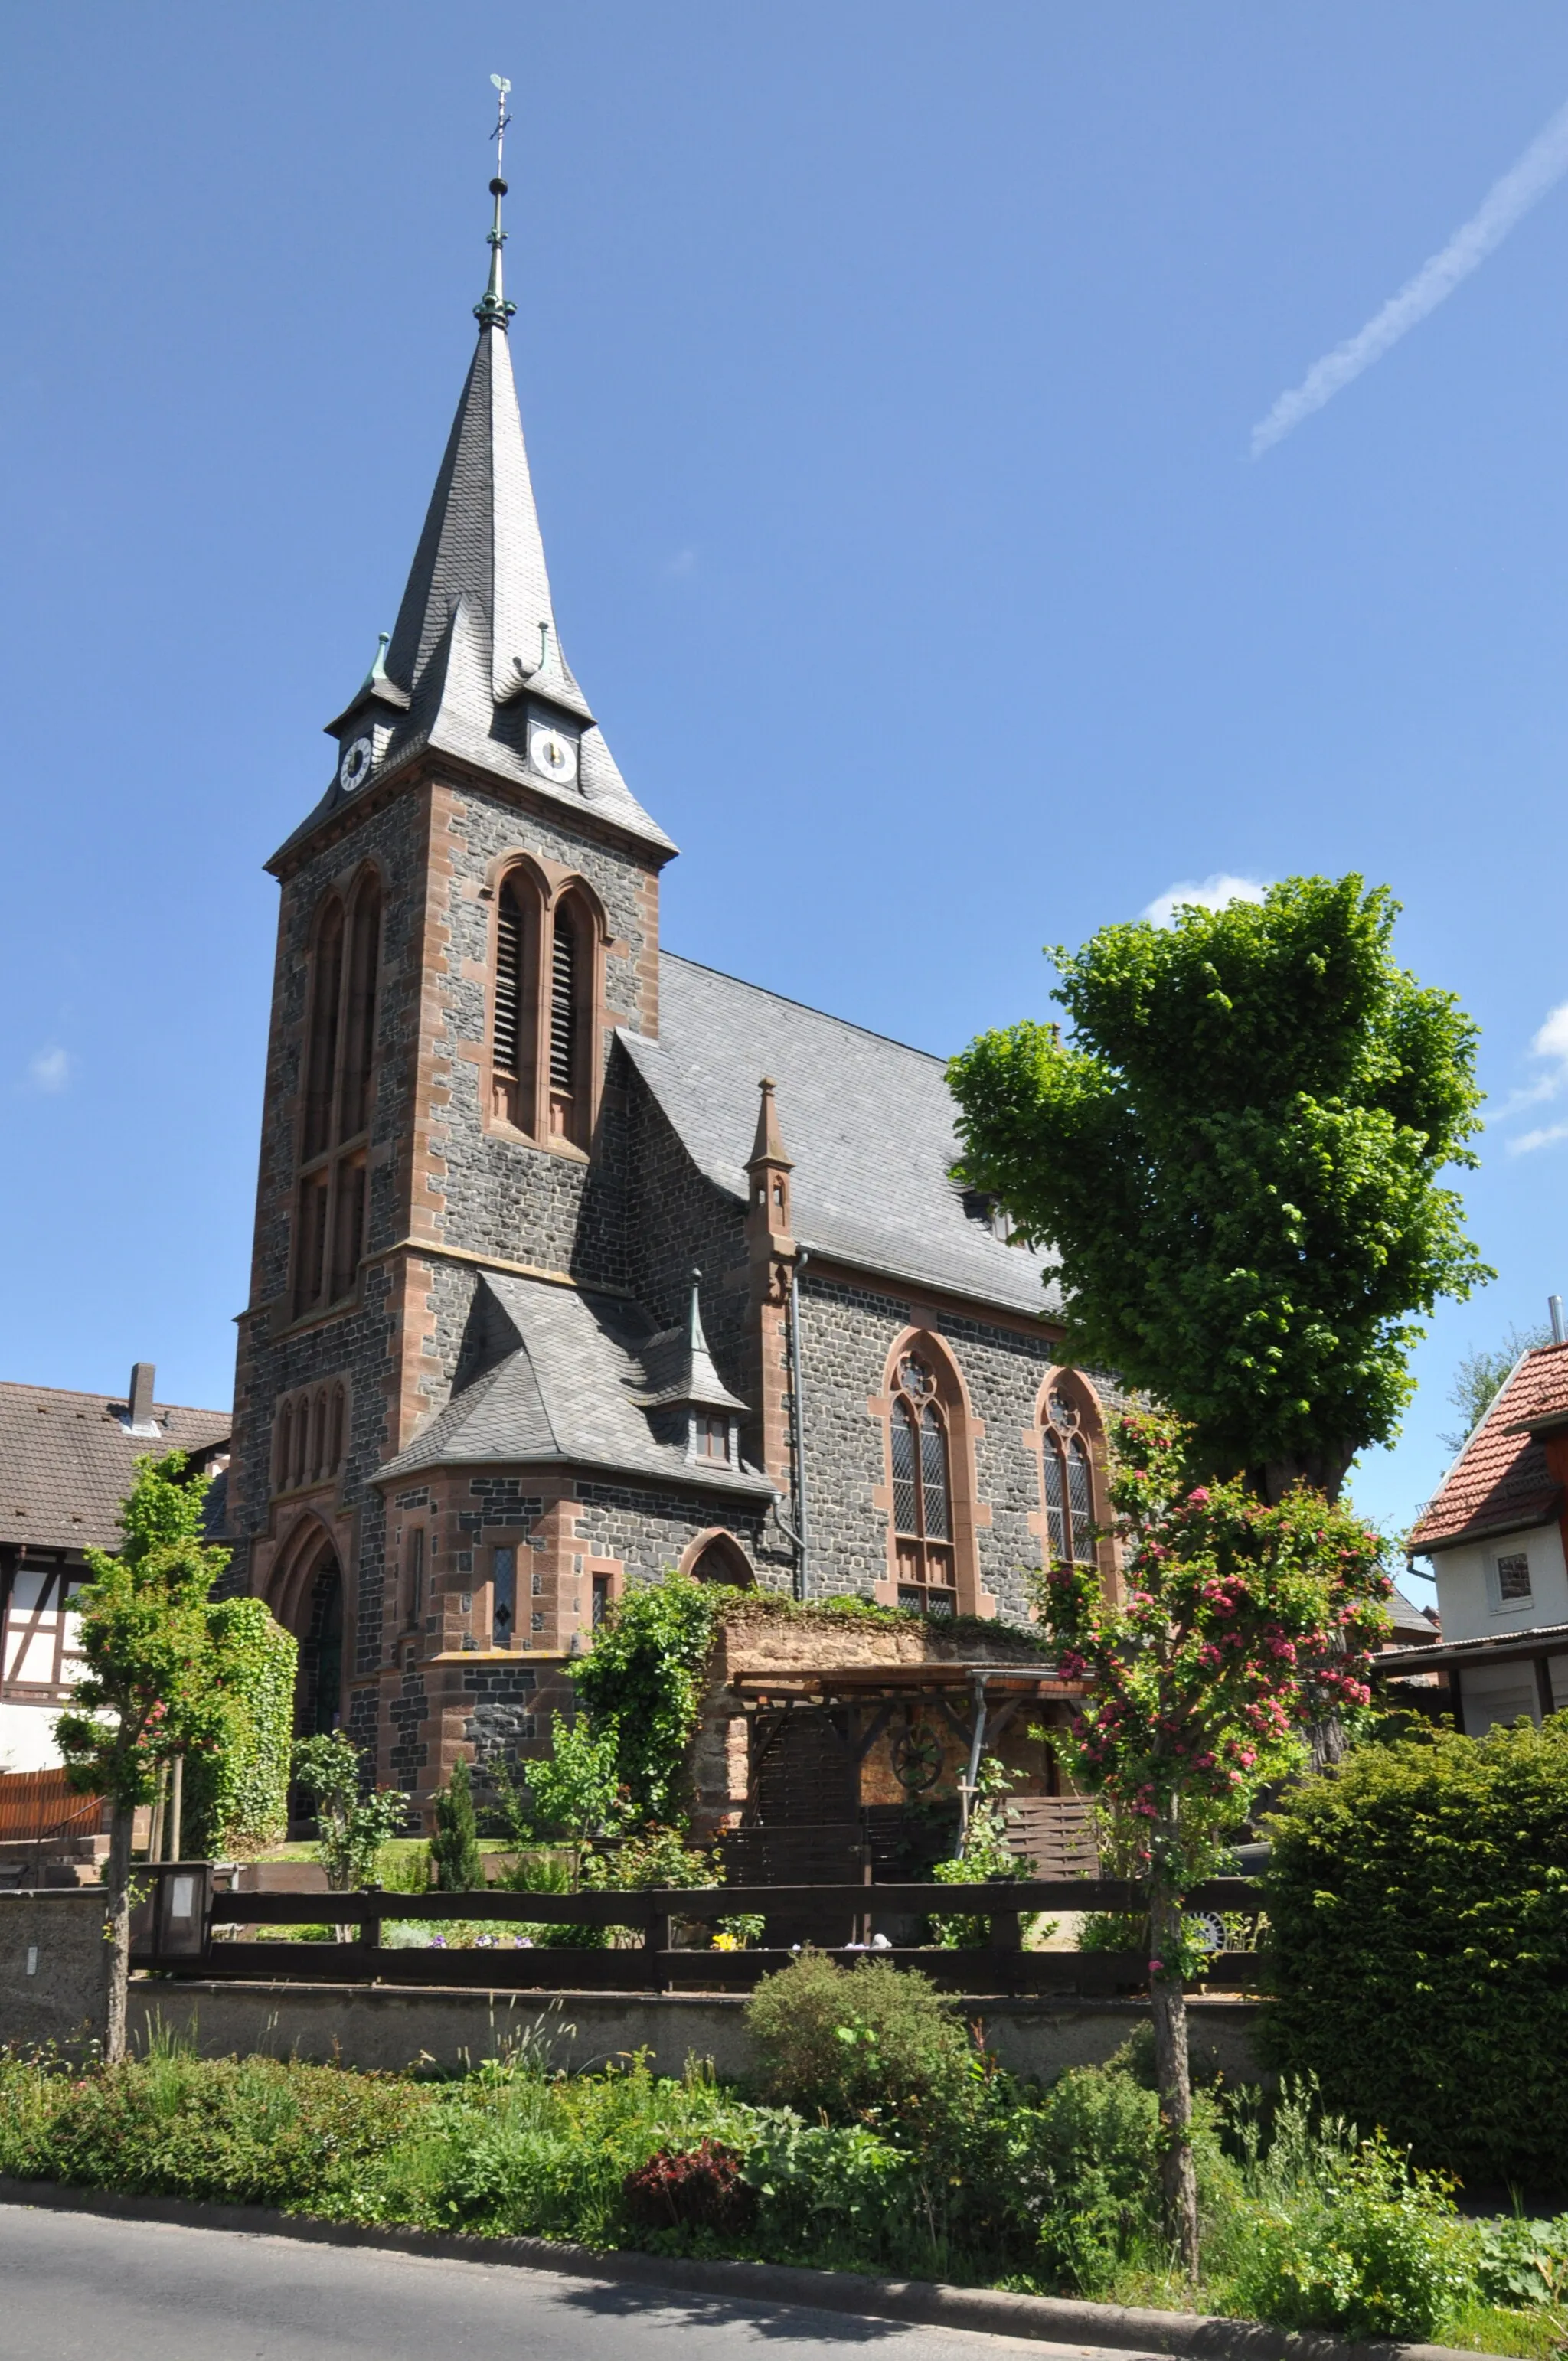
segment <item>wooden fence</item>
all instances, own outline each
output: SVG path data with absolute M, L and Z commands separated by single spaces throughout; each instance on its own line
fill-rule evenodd
M 1139 1913 L 1138 1887 L 1102 1878 L 950 1885 L 854 1883 L 566 1894 L 484 1891 L 408 1894 L 379 1890 L 330 1895 L 214 1892 L 207 1864 L 164 1864 L 148 1873 L 155 1886 L 137 1913 L 134 1964 L 177 1974 L 260 1981 L 484 1987 L 488 1989 L 745 1992 L 809 1942 L 848 1963 L 868 1956 L 921 1971 L 943 1990 L 970 1993 L 1133 1994 L 1147 1987 L 1146 1950 L 1045 1951 L 1024 1949 L 1020 1914 L 1074 1912 Z M 989 1921 L 989 1942 L 959 1949 L 923 1947 L 905 1939 L 869 1949 L 874 1921 L 891 1921 L 899 1934 L 935 1911 Z M 387 1945 L 383 1929 L 392 1922 L 495 1924 L 496 1941 L 449 1948 Z M 1190 1910 L 1257 1916 L 1261 1890 L 1248 1879 L 1217 1878 L 1192 1890 Z M 760 1945 L 718 1951 L 674 1937 L 746 1913 L 765 1920 Z M 1203 1982 L 1210 1989 L 1241 1991 L 1256 1985 L 1262 1960 L 1255 1949 L 1212 1953 Z M 516 1927 L 611 1929 L 615 1949 L 515 1937 Z M 331 1916 L 327 1940 L 269 1939 L 258 1931 Z
M 103 1808 L 102 1798 L 72 1791 L 64 1769 L 52 1768 L 28 1772 L 0 1774 L 0 1843 L 34 1843 L 98 1833 Z

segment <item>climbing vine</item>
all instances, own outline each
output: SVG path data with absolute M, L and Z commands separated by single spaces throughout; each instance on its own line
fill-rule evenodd
M 297 1649 L 295 1639 L 279 1626 L 260 1599 L 239 1598 L 220 1601 L 208 1609 L 207 1621 L 218 1681 L 219 1741 L 211 1751 L 188 1754 L 185 1776 L 185 1850 L 196 1857 L 252 1858 L 282 1838 L 287 1825 Z
M 598 1734 L 615 1731 L 617 1773 L 636 1820 L 671 1822 L 682 1817 L 687 1798 L 685 1754 L 699 1719 L 703 1677 L 722 1613 L 751 1594 L 697 1581 L 672 1569 L 657 1583 L 638 1585 L 613 1606 L 590 1653 L 572 1669 L 572 1679 Z

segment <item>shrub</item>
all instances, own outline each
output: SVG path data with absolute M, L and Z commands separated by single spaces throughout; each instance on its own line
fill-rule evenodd
M 767 2097 L 811 2114 L 820 2112 L 840 2124 L 859 2119 L 896 2123 L 909 2131 L 940 2132 L 974 2107 L 981 2065 L 963 2026 L 950 2015 L 927 1978 L 885 1962 L 864 1962 L 847 1971 L 821 1954 L 806 1951 L 787 1968 L 760 1981 L 748 2004 L 745 2017 L 760 2060 L 760 2082 Z
M 1037 2253 L 1043 2272 L 1071 2289 L 1092 2295 L 1104 2288 L 1117 2264 L 1157 2250 L 1160 2242 L 1158 2165 L 1160 2140 L 1158 2098 L 1135 2077 L 1124 2053 L 1113 2066 L 1069 2070 L 1054 2085 L 1043 2105 L 1036 2160 L 1046 2180 Z
M 734 2148 L 707 2137 L 695 2149 L 675 2152 L 664 2147 L 623 2181 L 623 2196 L 628 2216 L 638 2227 L 656 2231 L 675 2228 L 707 2229 L 720 2234 L 735 2234 L 748 2228 L 757 2211 L 757 2192 L 741 2176 L 740 2156 Z
M 748 2144 L 744 2169 L 759 2198 L 759 2243 L 768 2256 L 831 2263 L 841 2258 L 874 2265 L 908 2266 L 917 2194 L 910 2157 L 887 2138 L 864 2125 L 806 2125 L 790 2110 L 780 2110 L 763 2121 Z
M 1489 2180 L 1559 2184 L 1563 2173 L 1561 2125 L 1568 2114 L 1568 1715 L 1556 1715 L 1541 1728 L 1495 1729 L 1479 1741 L 1446 1732 L 1354 1751 L 1333 1776 L 1303 1782 L 1273 1823 L 1274 1849 L 1266 1879 L 1273 1995 L 1264 2031 L 1274 2061 L 1289 2072 L 1317 2076 L 1327 2102 L 1382 2125 L 1426 2163 Z
M 447 1892 L 472 1891 L 484 1885 L 483 1865 L 478 1845 L 470 1770 L 466 1759 L 459 1759 L 453 1768 L 448 1785 L 435 1794 L 434 1804 L 436 1831 L 429 1849 L 435 1873 L 436 1889 Z
M 287 1826 L 297 1645 L 258 1598 L 238 1598 L 222 1600 L 208 1610 L 208 1624 L 219 1669 L 221 1739 L 214 1750 L 189 1753 L 184 1773 L 182 1848 L 189 1858 L 252 1859 L 283 1837 Z
M 1235 2308 L 1288 2330 L 1335 2330 L 1354 2339 L 1430 2338 L 1470 2288 L 1465 2233 L 1451 2209 L 1445 2187 L 1430 2177 L 1409 2171 L 1399 2153 L 1376 2139 L 1347 2158 L 1327 2186 L 1300 2192 L 1293 2202 L 1276 2200 L 1246 2205 L 1232 2228 L 1237 2254 L 1228 2290 Z

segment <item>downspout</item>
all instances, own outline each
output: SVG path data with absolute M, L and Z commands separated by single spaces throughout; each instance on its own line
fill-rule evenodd
M 795 1598 L 802 1603 L 809 1597 L 809 1555 L 804 1423 L 804 1409 L 798 1276 L 810 1258 L 807 1249 L 799 1249 L 791 1266 L 789 1294 L 789 1345 L 792 1406 L 792 1463 L 795 1552 Z

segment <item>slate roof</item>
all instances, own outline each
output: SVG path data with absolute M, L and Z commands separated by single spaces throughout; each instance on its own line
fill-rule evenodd
M 684 1448 L 656 1441 L 641 1404 L 654 1390 L 644 1355 L 655 1336 L 650 1321 L 626 1300 L 543 1281 L 485 1272 L 476 1315 L 480 1339 L 450 1400 L 406 1448 L 377 1473 L 377 1483 L 395 1482 L 436 1466 L 558 1464 L 605 1468 L 750 1498 L 771 1498 L 774 1488 L 758 1470 L 733 1471 L 687 1460 Z
M 460 757 L 580 814 L 585 808 L 667 852 L 674 844 L 630 794 L 560 648 L 505 327 L 482 324 L 390 642 L 352 701 L 328 728 L 345 745 L 357 729 L 385 723 L 369 780 L 348 792 L 334 778 L 319 803 L 274 856 L 275 862 L 337 810 L 429 748 Z M 578 778 L 565 786 L 535 772 L 527 761 L 526 727 L 530 697 L 544 698 L 581 727 Z
M 120 1504 L 131 1488 L 136 1456 L 179 1447 L 193 1455 L 209 1454 L 229 1439 L 230 1412 L 155 1403 L 161 1441 L 129 1433 L 126 1427 L 127 1404 L 101 1395 L 0 1382 L 0 1541 L 55 1548 L 118 1548 L 121 1537 L 116 1519 Z
M 1455 1460 L 1409 1538 L 1409 1549 L 1418 1553 L 1491 1533 L 1522 1530 L 1552 1520 L 1561 1506 L 1561 1488 L 1549 1472 L 1543 1444 L 1530 1428 L 1568 1418 L 1568 1345 L 1550 1345 L 1523 1355 Z
M 663 953 L 660 974 L 660 1038 L 656 1043 L 623 1029 L 617 1037 L 699 1170 L 718 1187 L 744 1202 L 749 1193 L 745 1166 L 757 1124 L 759 1081 L 773 1077 L 781 1133 L 792 1160 L 793 1232 L 804 1247 L 861 1268 L 992 1304 L 1037 1314 L 1060 1309 L 1059 1289 L 1042 1286 L 1043 1257 L 996 1237 L 989 1223 L 966 1213 L 964 1195 L 947 1176 L 959 1150 L 944 1060 L 673 954 Z

